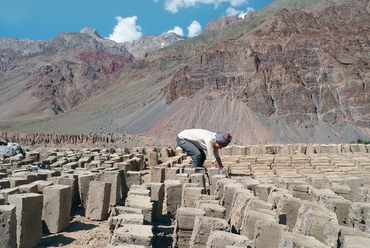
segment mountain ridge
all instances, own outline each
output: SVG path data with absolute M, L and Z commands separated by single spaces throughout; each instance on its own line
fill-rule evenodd
M 151 52 L 143 53 L 142 59 L 133 58 L 123 67 L 104 74 L 103 66 L 79 59 L 78 70 L 86 82 L 78 87 L 89 87 L 90 91 L 72 96 L 78 100 L 74 106 L 65 106 L 56 101 L 53 109 L 45 119 L 41 116 L 22 119 L 22 116 L 7 118 L 11 114 L 4 114 L 4 106 L 11 107 L 7 101 L 0 102 L 0 112 L 5 119 L 0 120 L 0 129 L 6 131 L 58 133 L 119 133 L 139 136 L 143 144 L 160 145 L 173 145 L 177 133 L 186 128 L 204 128 L 216 131 L 231 131 L 234 144 L 277 142 L 334 143 L 350 142 L 359 138 L 369 139 L 370 106 L 368 97 L 369 67 L 369 32 L 365 25 L 369 20 L 369 1 L 313 1 L 279 0 L 255 13 L 250 13 L 243 19 L 218 20 L 220 25 L 211 24 L 201 35 L 183 40 Z M 66 99 L 69 93 L 65 90 L 62 99 Z M 14 86 L 0 88 L 0 94 L 5 90 Z M 0 86 L 7 82 L 0 77 Z M 45 77 L 46 71 L 41 74 Z

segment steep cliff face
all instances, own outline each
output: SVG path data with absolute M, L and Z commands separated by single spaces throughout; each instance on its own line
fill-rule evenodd
M 368 128 L 370 124 L 370 100 L 369 96 L 370 68 L 369 60 L 370 44 L 370 30 L 367 25 L 370 21 L 370 15 L 367 9 L 369 1 L 352 1 L 337 5 L 333 4 L 316 12 L 307 12 L 300 10 L 281 10 L 270 19 L 243 35 L 234 39 L 218 43 L 206 50 L 199 51 L 190 62 L 175 74 L 167 88 L 166 101 L 169 104 L 181 97 L 195 97 L 201 95 L 205 98 L 215 98 L 220 99 L 226 95 L 232 101 L 239 101 L 255 112 L 267 117 L 274 117 L 286 123 L 297 127 L 312 128 L 322 122 L 331 125 L 338 125 L 343 128 L 350 124 L 361 128 Z

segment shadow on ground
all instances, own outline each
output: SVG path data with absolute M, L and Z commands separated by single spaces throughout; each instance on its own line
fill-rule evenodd
M 61 234 L 52 234 L 54 235 L 49 235 L 42 238 L 41 243 L 40 245 L 35 247 L 36 248 L 37 248 L 56 247 L 63 246 L 70 244 L 76 240 L 73 238 L 67 237 Z
M 152 246 L 158 248 L 167 248 L 172 247 L 173 240 L 172 235 L 173 235 L 174 229 L 172 222 L 172 221 L 174 217 L 173 215 L 166 214 L 168 215 L 163 215 L 159 221 L 153 221 L 153 230 L 152 228 L 153 234 L 153 241 Z

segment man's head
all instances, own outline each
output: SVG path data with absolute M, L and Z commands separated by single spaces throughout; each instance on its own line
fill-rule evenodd
M 232 139 L 232 137 L 230 133 L 217 132 L 216 135 L 216 143 L 218 148 L 220 149 L 227 146 L 231 141 Z

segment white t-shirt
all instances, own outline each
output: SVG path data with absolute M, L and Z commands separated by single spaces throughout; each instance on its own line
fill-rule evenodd
M 179 138 L 187 140 L 191 142 L 199 149 L 206 150 L 212 163 L 216 161 L 216 158 L 220 158 L 218 148 L 214 147 L 214 145 L 216 141 L 216 134 L 217 133 L 202 129 L 188 129 L 180 132 L 178 135 Z

